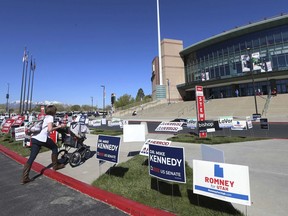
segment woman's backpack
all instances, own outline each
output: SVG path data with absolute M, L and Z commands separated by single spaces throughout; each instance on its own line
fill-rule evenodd
M 42 129 L 43 125 L 43 119 L 41 120 L 30 122 L 29 121 L 28 125 L 26 125 L 25 132 L 26 135 L 30 136 L 34 136 L 40 133 Z

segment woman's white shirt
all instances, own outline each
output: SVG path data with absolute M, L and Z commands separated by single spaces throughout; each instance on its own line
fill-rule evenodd
M 31 137 L 37 140 L 42 142 L 46 142 L 47 141 L 47 137 L 49 137 L 50 133 L 48 131 L 48 123 L 53 123 L 54 119 L 53 120 L 53 116 L 49 115 L 46 115 L 43 122 L 42 129 L 40 133 L 34 136 Z

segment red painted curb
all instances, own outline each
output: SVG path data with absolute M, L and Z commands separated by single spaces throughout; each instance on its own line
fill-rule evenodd
M 33 170 L 59 182 L 85 194 L 100 201 L 104 202 L 117 208 L 131 215 L 143 216 L 147 215 L 148 216 L 154 215 L 161 216 L 174 216 L 175 214 L 158 209 L 150 207 L 134 201 L 128 199 L 119 195 L 114 194 L 92 186 L 51 169 L 48 169 L 42 165 L 36 162 L 34 162 L 32 166 Z M 28 158 L 21 156 L 7 148 L 1 145 L 0 146 L 0 151 L 9 157 L 21 164 L 25 164 Z

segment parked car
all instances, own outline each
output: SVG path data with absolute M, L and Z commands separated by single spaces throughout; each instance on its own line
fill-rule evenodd
M 182 127 L 187 127 L 187 124 L 188 120 L 184 118 L 176 118 L 176 119 L 169 121 L 172 122 L 183 122 Z

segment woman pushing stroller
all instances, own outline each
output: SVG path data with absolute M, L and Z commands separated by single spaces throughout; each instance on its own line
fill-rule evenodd
M 46 115 L 43 122 L 42 129 L 40 133 L 34 136 L 32 134 L 31 141 L 32 145 L 31 148 L 31 152 L 28 160 L 24 166 L 22 178 L 22 184 L 25 184 L 33 180 L 29 178 L 29 173 L 32 165 L 38 154 L 42 146 L 49 148 L 52 152 L 51 156 L 52 164 L 53 169 L 56 170 L 64 168 L 66 166 L 63 164 L 59 164 L 57 161 L 58 147 L 56 143 L 50 138 L 50 132 L 51 132 L 60 128 L 62 128 L 66 127 L 65 123 L 55 127 L 53 125 L 54 119 L 57 109 L 54 105 L 48 105 L 46 109 Z

